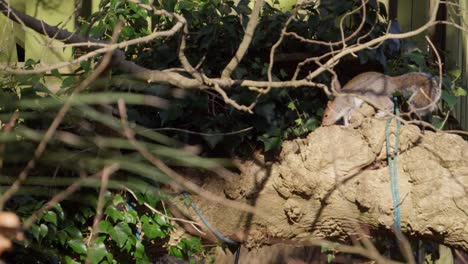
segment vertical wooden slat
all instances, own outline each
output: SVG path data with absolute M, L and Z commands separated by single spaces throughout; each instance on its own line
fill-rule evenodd
M 412 0 L 411 25 L 411 29 L 413 30 L 418 28 L 422 26 L 428 21 L 429 17 L 429 12 L 430 8 L 429 4 L 433 1 L 423 0 Z M 427 49 L 427 45 L 424 34 L 420 34 L 412 38 L 417 44 L 419 48 L 423 51 Z M 405 2 L 406 0 L 404 1 L 400 1 L 399 3 Z
M 24 31 L 21 26 L 17 23 L 13 22 L 4 15 L 0 15 L 0 63 L 14 62 L 18 62 L 17 50 L 16 45 L 17 44 L 22 47 L 24 47 L 24 40 L 25 36 Z M 25 8 L 25 0 L 10 0 L 9 3 L 12 7 L 20 11 L 24 12 Z
M 434 45 L 439 52 L 440 53 L 442 62 L 445 63 L 446 56 L 444 55 L 446 50 L 446 24 L 438 24 L 428 30 L 429 35 Z M 447 17 L 447 10 L 445 4 L 440 4 L 437 9 L 436 20 L 445 21 Z M 435 1 L 430 1 L 430 5 L 429 12 L 427 12 L 428 18 L 432 14 L 434 9 L 436 8 Z
M 0 35 L 5 37 L 0 38 L 0 63 L 4 63 L 17 62 L 18 60 L 17 54 L 16 43 L 14 35 L 14 31 L 13 22 L 4 15 L 0 15 Z
M 387 6 L 389 19 L 391 21 L 395 19 L 397 19 L 398 13 L 398 0 L 387 0 L 389 1 Z
M 405 32 L 410 31 L 412 28 L 412 23 L 411 19 L 412 13 L 412 4 L 413 0 L 407 0 L 403 1 L 399 1 L 397 7 L 397 13 L 398 13 L 397 17 L 401 27 L 402 31 Z
M 397 18 L 403 32 L 407 32 L 415 29 L 423 25 L 427 21 L 427 17 L 426 13 L 428 9 L 428 4 L 426 0 L 406 0 L 402 1 L 398 1 L 397 10 Z M 426 50 L 426 45 L 425 41 L 424 34 L 420 34 L 420 35 L 410 38 L 410 40 L 414 41 L 418 47 L 422 50 Z
M 99 11 L 99 4 L 101 0 L 90 0 L 92 4 L 91 7 L 91 12 L 93 13 Z
M 468 92 L 468 54 L 467 56 L 468 50 L 468 34 L 463 32 L 459 32 L 460 36 L 460 40 L 461 46 L 458 50 L 458 55 L 461 61 L 459 68 L 463 71 L 461 76 L 462 80 L 462 87 Z M 456 117 L 459 121 L 461 126 L 464 130 L 468 130 L 468 96 L 463 96 L 465 97 L 460 97 L 457 106 Z M 468 0 L 459 0 L 460 8 L 464 12 L 461 12 L 461 18 L 464 25 L 468 25 L 468 15 L 466 11 L 468 7 Z
M 461 32 L 462 36 L 462 40 L 463 46 L 460 50 L 463 56 L 463 61 L 464 61 L 462 69 L 463 75 L 462 74 L 463 80 L 463 86 L 466 91 L 468 91 L 468 34 L 463 32 Z M 463 15 L 463 17 L 464 25 L 468 25 L 468 13 L 465 11 L 468 10 L 468 0 L 460 0 L 461 2 L 461 10 L 464 10 Z M 460 114 L 464 117 L 463 128 L 468 131 L 468 111 L 466 108 L 464 112 Z M 468 96 L 465 96 L 463 99 L 465 105 L 468 109 Z
M 453 27 L 448 27 L 447 30 L 446 42 L 447 52 L 447 60 L 446 67 L 449 71 L 458 69 L 462 70 L 464 65 L 463 54 L 463 40 L 461 32 L 457 29 Z M 461 116 L 462 111 L 461 106 L 461 101 L 459 101 L 453 110 L 453 116 L 459 121 Z M 460 18 L 456 16 L 457 10 L 455 10 L 449 6 L 448 9 L 448 14 L 456 23 L 460 23 Z M 463 77 L 463 70 L 462 72 L 462 79 Z M 449 11 L 452 10 L 453 12 Z

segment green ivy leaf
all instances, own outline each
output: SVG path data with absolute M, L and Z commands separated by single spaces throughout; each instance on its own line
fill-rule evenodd
M 136 241 L 134 255 L 135 258 L 137 263 L 140 264 L 147 264 L 151 263 L 145 251 L 145 248 L 141 240 L 137 240 L 139 241 Z
M 418 67 L 421 67 L 425 66 L 425 56 L 423 53 L 415 52 L 414 52 L 409 55 L 410 60 L 414 62 Z
M 131 224 L 136 224 L 138 219 L 138 215 L 136 211 L 134 210 L 129 210 L 125 212 L 123 216 L 123 220 L 121 221 Z
M 58 232 L 57 232 L 56 236 L 59 242 L 62 246 L 65 246 L 67 242 L 68 242 L 70 238 L 68 234 L 64 231 L 62 230 Z
M 185 251 L 197 253 L 202 251 L 201 240 L 197 237 L 193 237 L 189 238 L 182 238 L 179 244 L 179 246 L 185 250 Z
M 305 124 L 305 128 L 306 127 L 308 131 L 312 131 L 316 129 L 319 125 L 319 121 L 315 118 L 314 117 L 307 119 L 307 120 Z
M 61 75 L 59 71 L 57 70 L 59 69 L 55 69 L 51 70 L 51 75 L 56 77 L 60 79 L 61 79 Z
M 47 222 L 51 223 L 55 225 L 57 225 L 57 214 L 53 211 L 47 211 L 42 218 L 45 222 Z
M 176 247 L 171 247 L 169 250 L 169 255 L 179 258 L 183 259 L 184 257 L 183 251 L 180 248 Z
M 39 240 L 39 226 L 34 224 L 29 228 L 29 231 L 33 236 L 36 240 Z
M 463 87 L 456 86 L 453 90 L 453 94 L 458 97 L 462 96 L 466 96 L 467 95 L 467 91 L 462 88 Z
M 40 62 L 38 61 L 33 60 L 35 59 L 27 59 L 27 60 L 24 64 L 24 68 L 27 69 L 32 69 L 33 67 L 34 66 Z
M 60 220 L 64 220 L 65 219 L 65 215 L 63 209 L 60 204 L 55 204 L 57 205 L 53 205 L 55 206 L 53 207 L 55 211 L 56 212 L 58 217 Z
M 262 143 L 263 141 L 265 151 L 267 151 L 279 148 L 280 147 L 282 142 L 282 138 L 279 136 L 271 136 L 267 134 L 265 134 L 261 136 L 260 135 L 259 139 Z
M 65 228 L 64 231 L 72 238 L 82 239 L 83 237 L 81 232 L 77 227 L 73 226 L 69 226 Z
M 458 79 L 461 75 L 461 70 L 459 69 L 454 69 L 448 72 L 448 73 L 452 79 Z
M 62 83 L 61 88 L 64 88 L 71 87 L 75 86 L 77 81 L 76 77 L 72 76 L 65 78 Z
M 48 226 L 44 224 L 41 224 L 39 227 L 39 237 L 40 239 L 44 238 L 47 234 L 49 230 Z
M 68 246 L 70 246 L 75 253 L 82 254 L 86 254 L 87 250 L 85 243 L 84 245 L 83 239 L 73 239 L 69 241 L 68 242 Z
M 434 125 L 432 126 L 439 128 L 443 130 L 446 126 L 447 124 L 444 125 L 444 127 L 440 127 L 444 124 L 444 119 L 438 116 L 434 115 L 433 117 L 432 115 L 432 122 L 430 122 Z
M 122 28 L 120 38 L 123 39 L 128 39 L 132 38 L 135 34 L 135 31 L 133 27 L 127 25 Z
M 40 92 L 48 94 L 50 93 L 50 91 L 45 85 L 40 82 L 37 82 L 33 84 L 32 89 L 36 92 Z
M 90 207 L 86 206 L 82 206 L 84 207 L 80 207 L 80 212 L 82 213 L 85 218 L 89 218 L 95 215 L 95 210 Z
M 217 147 L 215 146 L 224 139 L 224 136 L 222 135 L 202 135 L 203 139 L 207 142 L 210 147 L 211 148 Z M 212 133 L 215 131 L 208 130 L 208 133 Z
M 132 236 L 128 236 L 128 238 L 123 248 L 128 252 L 131 252 L 136 242 L 136 239 L 134 235 L 130 235 Z
M 163 2 L 162 0 L 163 9 L 164 9 L 170 12 L 174 12 L 176 4 L 177 4 L 177 0 L 164 0 Z
M 113 227 L 113 226 L 109 221 L 105 220 L 104 220 L 100 222 L 98 226 L 98 232 L 106 234 L 110 233 L 109 232 Z
M 167 218 L 162 216 L 158 214 L 157 213 L 154 217 L 155 220 L 157 224 L 161 226 L 167 225 L 170 223 L 167 220 Z
M 90 248 L 89 253 L 90 255 L 91 253 L 91 263 L 100 263 L 103 259 L 105 257 L 109 254 L 103 242 L 99 243 L 94 243 L 93 247 Z
M 117 222 L 123 220 L 123 211 L 122 213 L 119 209 L 118 211 L 114 206 L 109 206 L 108 208 L 107 206 L 105 213 L 106 215 L 111 217 L 114 222 Z
M 131 228 L 125 223 L 119 223 L 119 224 L 109 231 L 109 234 L 112 238 L 117 244 L 120 248 L 124 247 L 126 242 L 129 238 L 129 236 L 132 236 Z
M 76 261 L 69 256 L 65 256 L 65 263 L 68 264 L 80 264 L 80 262 Z
M 442 93 L 442 100 L 446 102 L 450 109 L 451 107 L 451 109 L 456 105 L 457 101 L 457 97 L 455 95 L 451 94 L 445 90 L 443 90 Z
M 179 10 L 192 10 L 196 5 L 193 0 L 181 0 L 180 2 L 179 0 L 178 6 Z
M 328 252 L 329 248 L 326 246 L 321 246 L 320 249 L 320 253 L 324 253 Z
M 82 69 L 83 69 L 85 73 L 88 73 L 91 69 L 91 64 L 89 60 L 84 61 L 80 62 L 80 65 Z
M 113 196 L 112 200 L 112 204 L 113 206 L 117 206 L 121 204 L 125 203 L 125 201 L 121 194 L 117 194 Z
M 143 215 L 140 219 L 142 223 L 142 231 L 144 232 L 145 236 L 149 238 L 150 239 L 159 238 L 157 237 L 162 238 L 166 236 L 166 235 L 162 230 L 161 232 L 160 226 L 155 223 L 152 218 L 146 215 Z
M 156 195 L 152 192 L 145 192 L 144 194 L 144 198 L 147 203 L 154 207 L 155 206 L 157 205 L 155 204 L 161 200 L 159 196 Z
M 94 38 L 101 38 L 104 34 L 106 30 L 106 26 L 107 27 L 105 23 L 99 23 L 98 25 L 93 27 L 90 31 L 90 36 Z

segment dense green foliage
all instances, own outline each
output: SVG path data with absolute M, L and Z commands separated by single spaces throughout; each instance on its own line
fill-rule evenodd
M 122 125 L 118 117 L 103 113 L 96 105 L 102 104 L 115 105 L 120 98 L 125 99 L 128 113 L 140 143 L 171 166 L 211 169 L 224 161 L 206 157 L 246 156 L 259 149 L 266 151 L 277 150 L 285 139 L 304 136 L 319 126 L 323 109 L 327 98 L 321 90 L 315 88 L 277 89 L 259 97 L 255 92 L 239 87 L 229 90 L 229 96 L 237 102 L 248 105 L 258 99 L 253 115 L 239 111 L 226 104 L 219 95 L 210 91 L 179 91 L 165 85 L 136 82 L 129 86 L 120 86 L 112 83 L 113 76 L 120 75 L 119 69 L 113 69 L 91 87 L 73 99 L 73 106 L 56 135 L 50 142 L 37 167 L 16 195 L 6 206 L 24 219 L 40 208 L 49 198 L 84 175 L 91 175 L 114 163 L 120 164 L 120 171 L 111 177 L 103 218 L 99 225 L 97 238 L 92 243 L 88 243 L 93 219 L 95 215 L 99 178 L 89 178 L 81 182 L 83 189 L 41 216 L 28 230 L 25 245 L 6 257 L 12 260 L 25 263 L 33 258 L 44 263 L 50 263 L 60 259 L 67 263 L 82 263 L 92 251 L 92 263 L 123 263 L 127 262 L 148 263 L 167 251 L 174 256 L 194 260 L 193 254 L 202 252 L 201 242 L 198 238 L 184 239 L 167 249 L 163 248 L 172 229 L 161 201 L 165 195 L 159 187 L 169 179 L 140 155 L 131 143 L 119 135 Z M 2 76 L 0 95 L 0 120 L 4 125 L 15 110 L 21 114 L 17 126 L 8 134 L 0 134 L 0 141 L 5 144 L 1 182 L 3 191 L 12 183 L 27 161 L 33 157 L 33 151 L 57 112 L 77 84 L 93 70 L 91 60 L 83 63 L 75 76 L 63 76 L 56 70 L 51 74 L 62 81 L 62 85 L 57 93 L 51 93 L 43 83 L 45 75 Z M 209 77 L 219 76 L 224 67 L 235 53 L 241 40 L 251 11 L 246 0 L 235 8 L 232 1 L 210 0 L 156 0 L 156 7 L 181 14 L 187 19 L 189 32 L 186 54 L 193 65 L 200 64 L 200 69 Z M 170 28 L 174 21 L 166 17 L 155 16 L 133 3 L 122 0 L 101 1 L 101 11 L 82 21 L 83 27 L 79 33 L 108 41 L 116 24 L 121 20 L 126 20 L 119 41 L 126 40 L 150 34 L 150 27 L 162 30 Z M 372 69 L 394 74 L 419 70 L 436 73 L 436 68 L 428 66 L 429 58 L 419 50 L 405 54 L 400 48 L 402 41 L 387 41 L 375 49 L 358 52 L 358 58 L 346 58 L 337 68 L 342 83 L 360 72 Z M 247 55 L 233 74 L 233 79 L 266 80 L 271 46 L 276 42 L 285 23 L 291 13 L 280 11 L 266 4 Z M 348 11 L 360 6 L 361 1 L 323 1 L 322 6 L 307 5 L 287 29 L 302 36 L 325 41 L 340 41 L 339 19 Z M 147 68 L 161 70 L 181 67 L 177 56 L 180 35 L 128 47 L 125 51 L 127 58 Z M 383 6 L 372 0 L 367 3 L 367 13 L 362 31 L 353 40 L 365 35 L 363 40 L 373 39 L 385 33 L 387 27 L 386 12 Z M 305 44 L 293 38 L 285 38 L 276 54 L 300 53 L 311 57 L 329 51 L 322 46 Z M 455 85 L 460 74 L 455 72 L 444 80 L 444 101 L 450 108 L 454 107 L 456 96 L 464 95 L 464 90 Z M 291 78 L 299 60 L 275 61 L 273 80 L 287 80 Z M 144 99 L 145 95 L 160 96 L 171 101 L 168 109 L 149 107 Z M 345 20 L 344 35 L 350 35 L 359 25 L 363 15 L 357 12 Z M 201 145 L 205 159 L 180 150 L 184 144 Z M 299 76 L 303 76 L 318 66 L 307 65 L 301 69 Z M 136 192 L 137 199 L 122 190 L 123 185 Z M 147 209 L 145 203 L 162 211 L 163 216 Z M 327 84 L 331 77 L 325 74 L 316 80 Z M 37 62 L 28 60 L 24 68 L 33 69 Z M 240 130 L 244 132 L 225 135 Z

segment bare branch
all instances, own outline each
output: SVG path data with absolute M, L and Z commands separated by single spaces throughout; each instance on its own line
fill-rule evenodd
M 254 7 L 250 16 L 244 36 L 235 55 L 227 65 L 223 71 L 221 77 L 224 78 L 229 78 L 244 56 L 247 51 L 253 37 L 254 32 L 256 27 L 258 23 L 259 16 L 264 4 L 264 0 L 256 0 Z
M 96 208 L 96 212 L 95 216 L 93 220 L 93 224 L 87 245 L 92 248 L 93 247 L 93 243 L 97 235 L 98 229 L 99 224 L 103 216 L 103 211 L 105 204 L 104 198 L 107 191 L 107 187 L 109 180 L 110 175 L 115 171 L 111 167 L 117 165 L 111 165 L 111 166 L 104 168 L 101 177 L 101 184 L 97 203 Z M 92 250 L 88 250 L 87 254 L 86 263 L 87 264 L 91 263 L 92 256 L 93 252 Z

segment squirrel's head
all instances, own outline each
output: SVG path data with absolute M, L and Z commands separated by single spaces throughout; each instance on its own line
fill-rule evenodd
M 322 126 L 330 126 L 336 124 L 339 120 L 343 118 L 343 117 L 346 118 L 346 116 L 350 111 L 353 107 L 353 105 L 350 101 L 350 97 L 344 96 L 337 96 L 333 101 L 329 101 L 325 110 L 324 110 L 322 122 Z
M 334 124 L 337 120 L 334 120 L 335 112 L 334 105 L 332 101 L 329 101 L 323 113 L 322 126 L 329 126 Z

